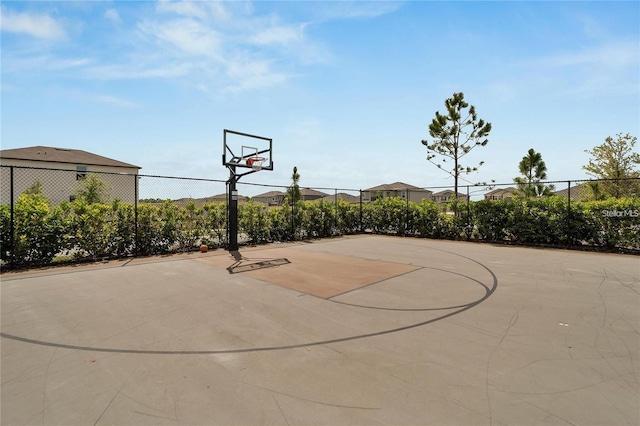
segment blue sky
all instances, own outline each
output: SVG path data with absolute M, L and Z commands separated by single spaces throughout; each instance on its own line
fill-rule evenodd
M 420 1 L 398 2 L 284 2 L 171 2 L 165 1 L 1 2 L 1 149 L 40 145 L 81 149 L 141 166 L 144 174 L 226 179 L 229 173 L 221 164 L 222 132 L 225 128 L 274 138 L 274 171 L 247 176 L 248 181 L 287 185 L 294 165 L 298 167 L 302 186 L 360 188 L 400 181 L 423 187 L 451 185 L 453 179 L 427 161 L 422 142 L 436 111 L 444 111 L 444 100 L 459 91 L 493 127 L 487 146 L 475 149 L 463 165 L 485 164 L 460 183 L 485 181 L 510 182 L 518 175 L 518 164 L 530 147 L 543 154 L 551 180 L 588 178 L 582 169 L 590 156 L 584 152 L 618 133 L 640 134 L 640 2 L 625 2 L 440 2 Z

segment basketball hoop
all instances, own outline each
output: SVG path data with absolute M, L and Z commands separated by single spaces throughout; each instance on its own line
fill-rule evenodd
M 246 163 L 247 165 L 252 167 L 253 170 L 258 171 L 262 170 L 262 165 L 266 158 L 257 156 L 247 158 Z

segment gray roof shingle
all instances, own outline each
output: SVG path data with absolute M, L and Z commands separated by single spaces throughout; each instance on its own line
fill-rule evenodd
M 116 167 L 136 168 L 140 169 L 141 167 L 134 165 L 80 150 L 40 146 L 1 150 L 0 153 L 0 158 L 36 161 L 93 165 Z

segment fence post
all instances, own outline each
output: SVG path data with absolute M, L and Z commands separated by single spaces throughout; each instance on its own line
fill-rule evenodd
M 466 194 L 467 198 L 466 202 L 467 210 L 467 230 L 468 228 L 467 235 L 467 240 L 471 239 L 472 231 L 471 225 L 470 208 L 470 192 L 469 185 L 466 186 L 467 192 Z
M 404 232 L 404 236 L 407 236 L 408 234 L 410 220 L 409 217 L 409 206 L 410 190 L 407 186 L 406 193 L 406 204 L 405 221 Z
M 295 227 L 295 205 L 294 192 L 294 188 L 292 185 L 291 190 L 291 232 L 292 232 L 291 236 L 291 240 L 294 241 L 296 240 L 295 235 L 296 230 Z
M 364 232 L 363 223 L 363 196 L 361 188 L 359 191 L 359 223 L 360 233 Z
M 334 188 L 334 199 L 335 207 L 334 224 L 334 228 L 337 232 L 337 235 L 340 235 L 338 224 L 339 223 L 338 218 L 339 213 L 338 208 L 338 201 L 337 188 Z M 331 235 L 335 235 L 333 231 Z
M 10 235 L 9 248 L 10 254 L 9 259 L 11 261 L 15 260 L 15 234 L 14 211 L 14 206 L 15 202 L 14 197 L 14 166 L 10 166 Z
M 568 199 L 567 208 L 567 245 L 568 247 L 571 243 L 572 245 L 571 228 L 571 180 L 567 181 L 567 195 Z
M 138 174 L 134 174 L 134 251 L 137 256 L 139 253 L 139 241 L 138 220 L 138 206 L 139 190 L 138 186 L 139 182 Z

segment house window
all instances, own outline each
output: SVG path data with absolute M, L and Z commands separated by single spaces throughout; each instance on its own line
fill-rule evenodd
M 87 166 L 82 165 L 78 165 L 76 168 L 76 180 L 81 180 L 85 178 L 86 178 Z

